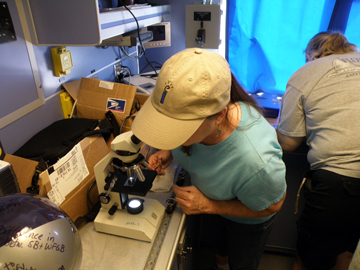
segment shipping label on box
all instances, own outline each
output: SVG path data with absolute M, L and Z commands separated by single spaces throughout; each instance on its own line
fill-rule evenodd
M 77 144 L 63 157 L 55 164 L 46 171 L 48 175 L 49 181 L 51 185 L 51 189 L 47 194 L 50 200 L 59 206 L 65 201 L 65 197 L 83 181 L 89 174 L 82 151 L 80 144 Z
M 60 208 L 66 212 L 74 222 L 78 217 L 85 216 L 91 209 L 88 200 L 90 199 L 94 205 L 98 200 L 98 193 L 96 185 L 91 185 L 95 182 L 95 177 L 93 168 L 99 161 L 109 153 L 107 145 L 102 136 L 96 135 L 84 139 L 77 145 L 64 157 L 46 171 L 42 172 L 40 176 L 41 185 L 45 187 L 46 193 L 41 195 L 46 195 L 56 203 L 60 205 Z M 91 198 L 88 198 L 88 191 L 90 186 L 94 186 L 89 194 Z

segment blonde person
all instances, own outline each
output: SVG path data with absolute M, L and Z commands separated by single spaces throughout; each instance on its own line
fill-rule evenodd
M 296 71 L 288 81 L 286 92 L 283 97 L 280 117 L 277 130 L 279 141 L 285 151 L 294 151 L 305 138 L 309 148 L 307 157 L 311 167 L 311 171 L 307 173 L 308 179 L 303 189 L 306 203 L 297 223 L 298 229 L 298 239 L 297 244 L 298 260 L 293 269 L 312 269 L 316 270 L 347 269 L 353 252 L 360 237 L 360 76 L 360 55 L 356 46 L 350 43 L 343 34 L 335 32 L 321 32 L 311 39 L 305 51 L 306 60 L 307 64 Z
M 207 236 L 208 246 L 212 247 L 217 255 L 219 265 L 223 264 L 221 269 L 258 269 L 261 256 L 275 216 L 282 206 L 286 195 L 285 168 L 282 158 L 282 150 L 277 140 L 275 130 L 263 117 L 258 106 L 240 85 L 232 74 L 227 61 L 218 54 L 201 49 L 187 49 L 176 54 L 166 61 L 159 74 L 154 91 L 140 110 L 133 123 L 132 130 L 140 140 L 157 149 L 163 149 L 149 158 L 150 168 L 155 169 L 162 158 L 163 167 L 157 169 L 160 174 L 173 159 L 190 174 L 192 186 L 183 187 L 173 186 L 177 202 L 186 215 L 201 215 L 202 223 L 202 234 Z

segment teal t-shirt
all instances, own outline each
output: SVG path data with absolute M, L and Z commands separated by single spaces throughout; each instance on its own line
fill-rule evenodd
M 282 160 L 282 150 L 277 140 L 275 129 L 252 107 L 240 102 L 242 113 L 241 120 L 239 125 L 230 136 L 223 141 L 215 145 L 208 146 L 201 144 L 195 144 L 191 146 L 191 153 L 190 157 L 181 151 L 181 147 L 173 150 L 172 153 L 175 161 L 187 171 L 190 175 L 192 184 L 196 187 L 206 196 L 211 199 L 218 200 L 229 200 L 237 198 L 243 202 L 246 206 L 255 211 L 260 211 L 265 209 L 277 202 L 282 198 L 286 191 L 285 172 L 285 166 Z M 245 218 L 230 216 L 223 216 L 236 222 L 248 224 L 256 224 L 264 222 L 272 216 L 261 218 Z

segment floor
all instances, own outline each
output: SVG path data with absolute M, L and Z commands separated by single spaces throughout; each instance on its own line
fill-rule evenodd
M 199 231 L 195 229 L 190 229 L 198 227 L 193 225 L 191 226 L 191 222 L 197 225 L 196 219 L 190 220 L 189 218 L 190 224 L 187 228 L 187 233 L 190 240 L 186 241 L 185 246 L 192 246 L 192 251 L 187 253 L 180 268 L 176 262 L 172 270 L 216 270 L 216 262 L 215 255 L 205 246 L 196 244 L 199 233 Z M 292 270 L 295 259 L 295 255 L 283 252 L 274 252 L 267 249 L 264 253 L 261 260 L 260 265 L 258 270 Z
M 217 270 L 215 256 L 210 251 L 205 248 L 201 248 L 197 251 L 193 250 L 187 253 L 182 265 L 180 266 L 175 263 L 172 270 Z M 265 250 L 265 251 L 261 259 L 260 265 L 258 270 L 292 270 L 295 260 L 295 255 L 290 254 L 282 252 L 276 252 Z
M 291 255 L 282 254 L 279 253 L 265 252 L 262 257 L 260 265 L 259 270 L 291 270 L 293 269 L 293 265 L 295 261 L 295 256 Z
M 291 255 L 281 254 L 282 253 L 265 252 L 262 257 L 261 260 L 259 270 L 292 270 L 295 261 L 295 257 Z M 215 263 L 213 259 L 205 258 L 204 259 L 201 267 L 197 266 L 191 268 L 190 266 L 184 267 L 184 270 L 194 269 L 209 270 L 216 270 L 215 266 L 214 268 Z
M 293 270 L 293 265 L 295 261 L 295 256 L 281 253 L 277 253 L 265 251 L 262 257 L 260 265 L 258 270 Z M 202 255 L 200 260 L 201 262 L 201 266 L 197 265 L 194 261 L 192 257 L 191 253 L 189 253 L 184 262 L 182 268 L 175 264 L 173 270 L 216 270 L 214 258 L 208 256 L 211 255 Z

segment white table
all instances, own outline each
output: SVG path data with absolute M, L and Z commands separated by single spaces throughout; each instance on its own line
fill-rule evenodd
M 101 233 L 95 231 L 94 222 L 88 223 L 79 230 L 82 242 L 83 254 L 81 270 L 115 269 L 124 270 L 140 270 L 144 269 L 145 264 L 153 243 L 150 243 L 118 236 Z M 168 270 L 172 269 L 181 234 L 185 228 L 186 215 L 182 212 L 181 208 L 176 207 L 172 215 L 170 223 L 155 266 L 153 270 Z M 156 199 L 166 207 L 166 200 L 172 195 L 172 189 L 169 192 L 163 193 L 148 192 L 146 196 L 148 198 Z

